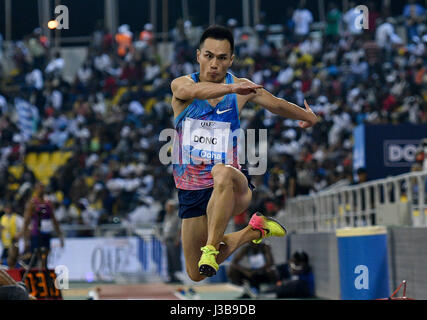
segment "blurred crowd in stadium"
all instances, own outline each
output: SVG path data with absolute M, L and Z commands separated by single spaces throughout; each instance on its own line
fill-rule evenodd
M 109 223 L 149 223 L 162 221 L 164 203 L 175 195 L 171 168 L 159 163 L 159 149 L 166 143 L 159 140 L 159 133 L 166 128 L 173 128 L 170 83 L 175 77 L 197 71 L 195 56 L 199 36 L 204 27 L 179 20 L 168 39 L 173 42 L 171 63 L 167 65 L 158 53 L 162 38 L 156 38 L 151 24 L 147 23 L 142 30 L 132 30 L 125 24 L 114 32 L 102 29 L 94 31 L 86 61 L 78 70 L 73 82 L 66 81 L 63 76 L 66 61 L 47 41 L 39 29 L 9 47 L 0 47 L 0 56 L 14 60 L 14 69 L 8 73 L 1 69 L 0 106 L 0 207 L 12 202 L 14 211 L 23 215 L 25 203 L 31 195 L 37 176 L 26 166 L 26 155 L 32 152 L 72 151 L 71 157 L 53 173 L 48 181 L 47 192 L 56 209 L 55 213 L 60 223 L 93 226 Z M 254 28 L 242 28 L 238 20 L 230 19 L 225 24 L 234 31 L 236 45 L 236 58 L 231 70 L 237 76 L 251 79 L 276 95 L 302 106 L 305 98 L 321 119 L 313 129 L 301 130 L 295 121 L 279 118 L 255 105 L 248 106 L 241 114 L 242 128 L 268 128 L 268 174 L 253 179 L 257 187 L 250 211 L 257 210 L 273 215 L 284 209 L 286 198 L 315 192 L 339 182 L 358 183 L 353 179 L 352 128 L 361 123 L 427 123 L 427 80 L 425 47 L 427 43 L 426 12 L 425 7 L 410 0 L 400 16 L 390 16 L 384 8 L 372 1 L 369 5 L 369 28 L 365 30 L 355 27 L 356 16 L 351 3 L 349 11 L 343 12 L 333 5 L 328 7 L 325 28 L 314 28 L 313 13 L 302 7 L 289 9 L 281 26 L 271 26 L 265 20 Z M 10 167 L 23 167 L 19 175 L 13 174 Z M 416 162 L 422 163 L 421 153 Z

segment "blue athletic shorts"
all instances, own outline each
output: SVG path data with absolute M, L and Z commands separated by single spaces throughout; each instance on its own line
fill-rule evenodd
M 40 234 L 40 239 L 38 235 L 31 235 L 30 249 L 32 253 L 33 252 L 38 248 L 44 248 L 48 250 L 50 250 L 50 246 L 51 234 L 43 233 Z
M 188 190 L 178 189 L 179 209 L 178 215 L 181 219 L 185 219 L 197 217 L 201 216 L 206 215 L 207 207 L 210 198 L 214 188 L 206 188 L 208 189 L 194 190 Z M 242 169 L 241 171 L 246 177 L 248 181 L 248 186 L 252 191 L 256 187 L 251 183 L 251 179 L 246 169 Z

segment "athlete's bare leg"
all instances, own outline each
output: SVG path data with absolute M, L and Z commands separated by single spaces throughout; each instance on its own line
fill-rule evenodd
M 207 217 L 208 216 L 204 215 L 199 217 L 184 219 L 182 221 L 181 237 L 182 243 L 182 247 L 185 260 L 185 265 L 186 271 L 191 280 L 196 281 L 202 281 L 205 277 L 200 275 L 198 267 L 198 262 L 200 259 L 202 253 L 200 249 L 205 245 L 207 238 Z
M 248 226 L 243 229 L 239 231 L 224 235 L 223 239 L 224 245 L 221 245 L 219 249 L 219 253 L 216 259 L 217 263 L 220 264 L 226 260 L 233 252 L 244 244 L 256 239 L 260 238 L 260 231 L 252 229 L 252 227 Z
M 206 244 L 207 230 L 207 217 L 205 216 L 187 219 L 183 219 L 182 224 L 182 245 L 185 262 L 186 271 L 191 280 L 196 281 L 201 281 L 207 277 L 199 274 L 198 262 L 202 254 L 200 249 Z M 248 226 L 240 231 L 224 235 L 223 241 L 226 245 L 221 245 L 219 250 L 220 252 L 216 260 L 219 265 L 224 261 L 237 249 L 244 244 L 260 237 L 260 233 Z
M 221 240 L 223 241 L 225 231 L 231 218 L 247 209 L 250 203 L 252 197 L 252 193 L 248 186 L 248 182 L 244 174 L 237 169 L 231 166 L 222 164 L 216 164 L 211 171 L 214 182 L 214 188 L 207 207 L 208 227 L 208 235 L 206 245 L 213 245 L 218 251 Z M 246 233 L 238 234 L 240 238 Z M 259 236 L 259 231 L 254 234 Z M 228 239 L 229 242 L 233 239 Z
M 249 226 L 239 231 L 224 235 L 225 230 L 232 216 L 240 213 L 246 210 L 251 200 L 252 193 L 248 186 L 246 177 L 238 170 L 232 167 L 223 165 L 216 165 L 212 171 L 214 178 L 214 189 L 207 208 L 207 215 L 199 217 L 182 220 L 182 242 L 187 274 L 194 281 L 200 281 L 207 278 L 199 273 L 198 263 L 202 253 L 200 248 L 208 244 L 213 244 L 220 252 L 216 259 L 217 263 L 219 264 L 226 260 L 234 251 L 244 244 L 261 236 L 259 230 L 254 230 Z M 221 241 L 226 244 L 220 246 Z M 233 185 L 228 181 L 232 179 Z M 227 200 L 228 204 L 224 205 Z M 231 193 L 233 197 L 229 197 Z

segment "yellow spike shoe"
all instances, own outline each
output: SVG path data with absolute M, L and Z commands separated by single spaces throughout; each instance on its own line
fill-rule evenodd
M 267 217 L 258 212 L 250 218 L 249 224 L 252 228 L 260 231 L 262 235 L 261 238 L 253 240 L 253 243 L 258 244 L 264 239 L 268 237 L 274 236 L 279 237 L 283 237 L 287 234 L 286 228 L 282 225 L 276 220 L 270 217 Z
M 202 253 L 203 252 L 198 264 L 200 274 L 209 277 L 211 277 L 215 275 L 219 268 L 219 266 L 216 261 L 216 257 L 219 253 L 214 246 L 210 245 L 201 248 Z

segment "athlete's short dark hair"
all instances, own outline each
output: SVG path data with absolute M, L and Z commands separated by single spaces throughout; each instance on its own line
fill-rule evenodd
M 208 27 L 203 33 L 200 39 L 199 46 L 200 49 L 204 42 L 207 38 L 211 38 L 217 40 L 226 40 L 230 43 L 231 53 L 232 55 L 234 52 L 234 39 L 233 35 L 230 30 L 225 27 L 217 25 L 213 25 L 213 26 Z

